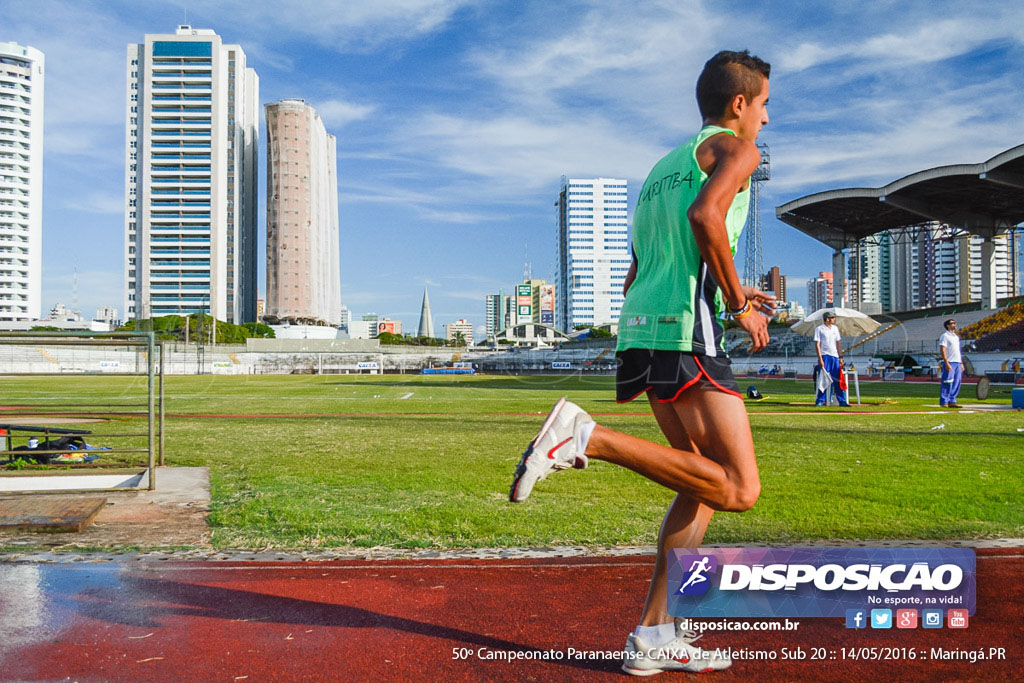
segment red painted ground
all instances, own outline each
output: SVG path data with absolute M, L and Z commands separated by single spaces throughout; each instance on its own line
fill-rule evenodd
M 306 563 L 139 562 L 61 565 L 0 564 L 0 677 L 4 680 L 150 680 L 154 681 L 261 680 L 625 680 L 616 658 L 569 659 L 569 647 L 583 652 L 619 651 L 634 623 L 645 591 L 652 557 L 553 560 L 312 562 Z M 710 634 L 705 644 L 774 652 L 803 648 L 807 661 L 736 662 L 732 669 L 707 679 L 773 681 L 802 680 L 1021 680 L 1024 675 L 1024 587 L 1024 549 L 978 551 L 978 609 L 967 630 L 847 630 L 840 619 L 802 620 L 798 632 Z M 869 661 L 842 659 L 843 648 L 887 646 L 970 650 L 1006 647 L 1006 661 Z M 563 654 L 561 660 L 507 662 L 490 656 L 550 651 Z M 837 658 L 811 662 L 812 648 L 824 648 Z M 660 681 L 683 676 L 667 673 Z
M 352 413 L 310 413 L 247 413 L 243 414 L 223 413 L 167 413 L 166 418 L 183 419 L 304 419 L 390 417 L 403 418 L 426 418 L 453 417 L 453 413 L 416 413 L 394 412 Z M 884 411 L 867 410 L 860 406 L 854 405 L 847 409 L 839 410 L 823 410 L 816 408 L 805 410 L 771 411 L 759 411 L 747 413 L 751 416 L 811 415 L 824 416 L 837 416 L 912 415 L 945 413 L 956 414 L 963 410 L 976 413 L 993 412 L 997 410 L 1010 410 L 1010 406 L 995 404 L 989 407 L 966 406 L 959 410 L 949 410 L 936 407 L 925 410 L 901 411 L 888 410 Z M 147 413 L 120 412 L 116 413 L 105 412 L 43 412 L 32 410 L 31 416 L 59 416 L 68 417 L 109 416 L 114 415 L 130 417 L 145 417 Z M 530 417 L 543 417 L 543 413 L 531 412 L 478 412 L 477 416 Z M 611 416 L 618 417 L 650 417 L 650 411 L 637 411 L 633 412 L 592 412 L 591 415 L 597 417 Z

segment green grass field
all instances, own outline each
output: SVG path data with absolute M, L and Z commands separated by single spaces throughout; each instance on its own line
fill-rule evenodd
M 611 377 L 229 376 L 169 376 L 166 385 L 168 419 L 167 458 L 170 465 L 208 466 L 211 470 L 213 543 L 217 546 L 295 548 L 392 546 L 401 548 L 633 544 L 650 544 L 673 494 L 627 470 L 595 460 L 587 471 L 559 473 L 540 483 L 527 504 L 511 505 L 506 497 L 516 461 L 553 402 L 566 393 L 611 428 L 664 443 L 644 401 L 616 405 Z M 899 414 L 903 411 L 936 410 L 938 385 L 861 384 L 864 406 L 843 412 L 882 411 L 882 415 L 840 415 L 838 408 L 811 412 L 811 383 L 786 380 L 740 380 L 741 387 L 756 383 L 766 400 L 748 404 L 762 476 L 763 494 L 754 509 L 742 514 L 719 513 L 712 521 L 706 542 L 795 542 L 820 539 L 937 539 L 1024 536 L 1024 501 L 1024 415 L 1010 411 L 985 413 Z M 0 405 L 96 403 L 138 400 L 145 387 L 143 377 L 0 377 Z M 95 427 L 97 433 L 145 431 L 143 419 L 125 418 Z M 199 417 L 217 413 L 299 415 L 276 419 Z M 990 398 L 989 403 L 1009 404 L 1009 394 Z M 344 417 L 303 417 L 319 413 L 341 413 Z M 111 446 L 98 435 L 89 441 Z

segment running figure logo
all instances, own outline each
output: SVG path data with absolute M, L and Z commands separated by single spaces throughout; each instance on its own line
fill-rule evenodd
M 678 561 L 681 567 L 686 568 L 678 594 L 683 595 L 700 595 L 706 593 L 711 584 L 708 575 L 717 571 L 717 557 L 708 555 L 681 556 Z

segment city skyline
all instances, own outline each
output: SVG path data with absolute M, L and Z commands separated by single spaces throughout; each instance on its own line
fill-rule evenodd
M 931 165 L 980 161 L 1019 142 L 1016 122 L 1024 78 L 1018 70 L 1024 9 L 997 7 L 980 14 L 955 3 L 860 8 L 854 15 L 839 8 L 748 4 L 648 3 L 637 9 L 587 4 L 418 2 L 378 3 L 371 12 L 349 5 L 294 3 L 283 13 L 277 5 L 226 3 L 187 8 L 182 3 L 42 2 L 32 4 L 4 3 L 6 40 L 37 48 L 47 56 L 43 309 L 71 298 L 71 266 L 79 266 L 82 310 L 118 303 L 124 288 L 122 266 L 115 258 L 123 243 L 124 47 L 148 33 L 170 33 L 181 23 L 212 30 L 244 50 L 261 79 L 261 103 L 297 96 L 313 104 L 338 137 L 343 302 L 355 313 L 374 310 L 398 319 L 415 320 L 424 284 L 430 287 L 436 321 L 466 318 L 481 327 L 484 296 L 518 280 L 524 249 L 530 252 L 534 275 L 554 282 L 557 225 L 550 207 L 561 177 L 620 177 L 630 181 L 629 212 L 648 168 L 699 125 L 691 89 L 700 65 L 717 49 L 746 47 L 773 63 L 772 121 L 761 137 L 772 149 L 773 179 L 764 186 L 765 261 L 783 268 L 790 297 L 806 303 L 805 281 L 831 267 L 830 250 L 775 220 L 772 207 L 812 191 L 852 185 L 878 185 Z M 265 198 L 260 188 L 258 234 L 262 234 Z

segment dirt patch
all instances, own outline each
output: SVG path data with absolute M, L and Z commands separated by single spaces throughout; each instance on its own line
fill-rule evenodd
M 145 548 L 179 546 L 210 548 L 210 531 L 206 521 L 209 510 L 209 474 L 207 468 L 177 468 L 161 467 L 156 472 L 157 491 L 108 492 L 93 494 L 43 494 L 38 497 L 57 499 L 70 496 L 81 499 L 96 499 L 107 498 L 107 502 L 91 523 L 79 532 L 56 533 L 52 532 L 0 532 L 0 546 L 33 546 L 57 549 L 87 546 L 100 548 L 134 546 Z
M 29 426 L 36 425 L 47 425 L 68 424 L 109 422 L 107 418 L 86 417 L 40 416 L 25 416 L 11 415 L 11 417 L 17 420 L 16 424 Z

